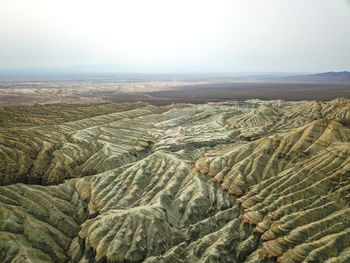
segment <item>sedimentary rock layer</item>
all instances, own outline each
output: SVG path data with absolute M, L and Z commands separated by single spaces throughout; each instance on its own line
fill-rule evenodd
M 338 99 L 330 102 L 295 102 L 254 100 L 200 105 L 174 105 L 158 108 L 144 103 L 124 104 L 42 105 L 0 108 L 1 123 L 0 136 L 0 243 L 0 262 L 258 262 L 350 262 L 350 100 Z

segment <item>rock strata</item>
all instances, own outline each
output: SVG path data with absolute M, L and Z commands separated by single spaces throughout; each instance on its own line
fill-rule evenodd
M 156 107 L 144 103 L 120 104 L 41 105 L 0 107 L 0 262 L 74 262 L 78 263 L 97 262 L 245 262 L 249 263 L 278 262 L 350 262 L 350 100 L 341 98 L 330 102 L 312 101 L 291 102 L 250 100 L 243 102 L 214 103 L 202 105 L 175 104 L 170 106 Z

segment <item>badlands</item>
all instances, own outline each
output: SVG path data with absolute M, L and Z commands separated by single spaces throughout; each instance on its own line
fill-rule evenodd
M 0 259 L 2 263 L 91 262 L 167 263 L 194 262 L 244 262 L 248 263 L 279 262 L 326 262 L 331 263 L 350 262 L 350 99 L 340 98 L 330 101 L 309 101 L 257 100 L 235 101 L 201 104 L 177 104 L 157 106 L 141 102 L 133 103 L 111 103 L 53 104 L 24 106 L 0 106 Z

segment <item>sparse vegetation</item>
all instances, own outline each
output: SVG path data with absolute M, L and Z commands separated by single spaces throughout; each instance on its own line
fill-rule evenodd
M 159 107 L 144 103 L 132 103 L 73 104 L 69 106 L 61 104 L 1 107 L 0 157 L 0 262 L 247 262 L 345 262 L 349 260 L 350 238 L 350 182 L 349 178 L 350 156 L 350 99 L 337 99 L 332 101 L 297 102 L 249 100 L 197 105 L 179 104 Z

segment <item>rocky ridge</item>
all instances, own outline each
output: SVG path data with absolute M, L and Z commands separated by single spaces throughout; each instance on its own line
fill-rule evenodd
M 143 103 L 127 104 L 98 104 L 14 106 L 0 108 L 1 123 L 0 134 L 0 241 L 0 262 L 7 262 L 254 262 L 350 262 L 350 99 L 337 99 L 329 102 L 314 101 L 310 102 L 262 101 L 256 100 L 198 105 L 175 104 L 170 106 L 158 107 Z

